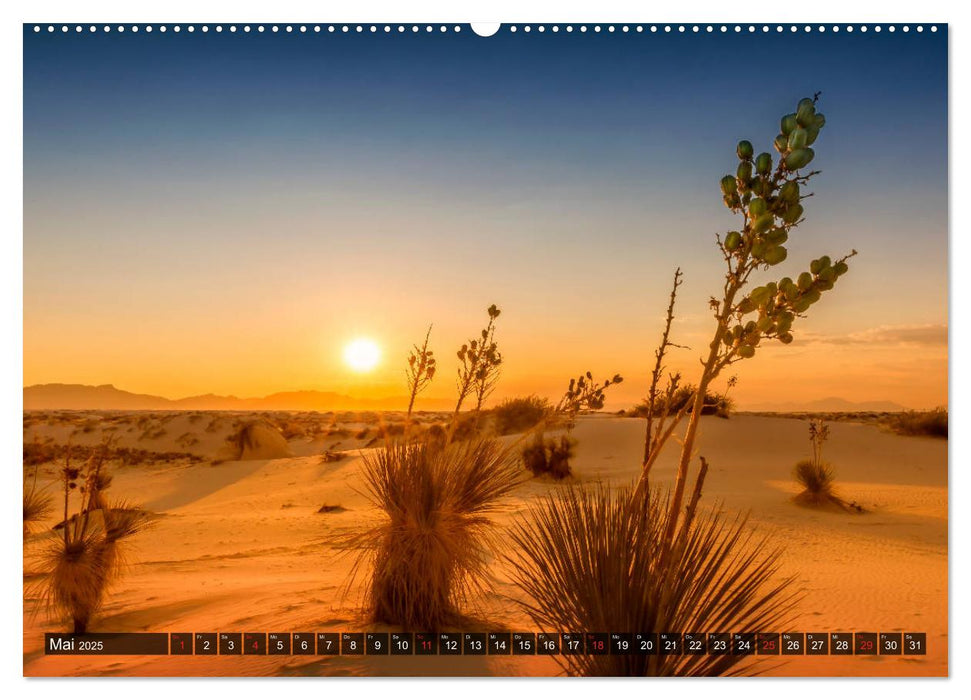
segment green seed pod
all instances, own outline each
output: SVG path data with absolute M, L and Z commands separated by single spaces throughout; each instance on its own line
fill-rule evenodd
M 739 356 L 744 359 L 748 359 L 753 357 L 755 353 L 755 348 L 749 345 L 743 345 L 739 347 L 737 352 Z
M 790 329 L 793 321 L 793 318 L 791 314 L 786 314 L 777 321 L 776 328 L 777 332 L 781 334 L 787 333 Z
M 843 261 L 839 261 L 832 267 L 837 277 L 841 276 L 848 271 L 848 265 Z
M 821 113 L 815 113 L 813 125 L 818 129 L 822 129 L 825 125 L 826 121 L 825 116 Z
M 768 287 L 764 286 L 754 288 L 748 297 L 750 298 L 756 306 L 762 306 L 767 301 L 770 296 L 770 293 Z
M 787 257 L 787 249 L 780 244 L 769 249 L 763 257 L 764 262 L 770 265 L 776 265 L 784 261 Z
M 771 154 L 764 152 L 759 154 L 755 161 L 756 170 L 759 174 L 764 175 L 770 172 L 772 165 L 772 159 Z
M 785 164 L 788 170 L 797 170 L 809 164 L 815 155 L 813 149 L 806 147 L 790 152 L 785 159 Z
M 798 202 L 800 194 L 799 183 L 792 181 L 787 181 L 781 188 L 779 194 L 780 199 L 791 203 Z
M 784 116 L 781 121 L 781 132 L 786 136 L 788 136 L 790 132 L 798 126 L 796 113 L 792 113 Z
M 738 180 L 746 181 L 746 182 L 752 178 L 752 163 L 747 161 L 743 161 L 738 166 L 736 175 Z
M 788 141 L 787 136 L 783 134 L 779 134 L 774 140 L 773 145 L 777 152 L 781 154 L 785 153 L 787 149 L 788 145 Z
M 772 245 L 781 245 L 788 241 L 788 234 L 784 228 L 773 228 L 766 232 L 764 235 L 765 240 Z
M 765 200 L 759 197 L 755 197 L 749 205 L 749 214 L 752 219 L 756 219 L 766 212 L 768 208 Z
M 724 246 L 729 252 L 733 252 L 738 249 L 742 241 L 741 233 L 737 231 L 731 231 L 726 236 Z
M 802 205 L 796 202 L 788 207 L 782 217 L 782 218 L 785 223 L 790 225 L 796 223 L 802 216 L 804 211 Z
M 804 272 L 799 275 L 797 282 L 799 290 L 804 292 L 810 289 L 813 283 L 813 278 L 811 274 L 807 272 Z
M 796 116 L 798 125 L 804 127 L 809 126 L 814 124 L 815 112 L 815 107 L 811 99 L 805 98 L 800 101 Z
M 822 269 L 824 270 L 832 266 L 831 260 L 829 256 L 823 255 L 819 260 Z
M 784 344 L 789 344 L 793 341 L 793 337 L 791 333 L 786 332 L 779 335 L 779 340 Z
M 808 297 L 804 296 L 795 300 L 792 305 L 793 310 L 798 313 L 803 313 L 807 311 L 810 307 L 812 303 Z
M 829 291 L 835 287 L 834 281 L 830 280 L 825 280 L 821 278 L 815 283 L 815 288 L 821 291 Z
M 746 161 L 751 159 L 754 151 L 753 146 L 748 140 L 741 140 L 737 146 L 737 154 L 740 160 Z
M 768 317 L 763 317 L 758 320 L 757 325 L 757 331 L 760 333 L 764 333 L 769 332 L 773 325 L 772 319 Z
M 733 194 L 736 190 L 736 183 L 735 178 L 730 175 L 726 175 L 721 179 L 720 184 L 723 194 L 727 196 Z
M 736 325 L 732 330 L 734 340 L 738 340 L 743 335 L 743 329 L 741 325 Z
M 754 242 L 751 248 L 751 255 L 758 260 L 762 260 L 769 248 L 768 244 L 761 239 Z
M 806 294 L 806 298 L 809 298 L 810 304 L 814 304 L 819 301 L 821 297 L 821 293 L 818 289 L 812 288 Z
M 738 312 L 742 314 L 746 314 L 751 312 L 755 310 L 756 304 L 752 301 L 750 297 L 747 297 L 738 303 L 737 308 Z
M 744 330 L 744 334 L 749 335 L 753 333 L 756 329 L 756 325 L 755 321 L 750 321 L 745 324 Z
M 805 128 L 807 136 L 806 145 L 811 146 L 815 142 L 818 137 L 820 131 L 818 127 L 811 125 Z
M 797 105 L 797 113 L 800 108 L 808 107 L 814 107 L 814 101 L 812 98 L 804 97 L 799 102 Z
M 815 275 L 819 273 L 823 269 L 822 260 L 820 259 L 816 259 L 811 262 L 810 267 L 810 272 Z
M 731 330 L 726 329 L 726 330 L 722 339 L 723 343 L 727 346 L 732 346 L 734 343 L 734 337 Z
M 751 226 L 753 231 L 757 234 L 761 233 L 772 227 L 774 224 L 775 218 L 773 214 L 769 213 L 764 213 L 752 222 Z
M 778 286 L 779 290 L 783 293 L 784 296 L 790 297 L 789 290 L 795 288 L 793 281 L 790 277 L 784 277 L 779 281 Z
M 788 149 L 793 150 L 804 148 L 807 144 L 807 133 L 806 129 L 800 127 L 795 129 L 789 134 L 788 141 Z
M 733 210 L 737 210 L 741 205 L 738 195 L 733 193 L 733 194 L 723 197 L 723 201 L 728 208 Z
M 836 274 L 834 268 L 828 267 L 821 270 L 818 275 L 818 280 L 822 282 L 827 283 L 831 285 L 836 281 Z

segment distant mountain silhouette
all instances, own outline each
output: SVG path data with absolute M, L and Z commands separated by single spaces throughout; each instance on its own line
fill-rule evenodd
M 746 405 L 739 410 L 774 412 L 861 412 L 865 411 L 884 412 L 895 412 L 908 410 L 906 406 L 890 401 L 874 401 L 854 402 L 838 397 L 829 397 L 821 399 L 805 402 L 766 403 Z
M 337 393 L 311 390 L 305 391 L 281 392 L 258 398 L 243 398 L 210 394 L 176 399 L 124 391 L 109 384 L 96 386 L 76 384 L 44 384 L 23 387 L 24 410 L 185 410 L 401 410 L 407 407 L 407 397 L 391 397 L 376 399 L 361 399 Z M 422 402 L 422 410 L 446 410 L 449 406 L 449 401 L 429 399 Z

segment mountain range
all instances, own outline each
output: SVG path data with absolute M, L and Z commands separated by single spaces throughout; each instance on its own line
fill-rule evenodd
M 375 399 L 363 399 L 337 393 L 311 390 L 303 391 L 280 392 L 257 398 L 243 398 L 210 394 L 174 399 L 125 391 L 109 384 L 96 386 L 76 384 L 42 384 L 23 387 L 24 410 L 116 410 L 125 411 L 148 410 L 300 410 L 312 411 L 349 410 L 401 410 L 407 406 L 407 397 L 391 397 Z M 450 407 L 447 400 L 426 399 L 422 401 L 422 410 L 445 410 Z

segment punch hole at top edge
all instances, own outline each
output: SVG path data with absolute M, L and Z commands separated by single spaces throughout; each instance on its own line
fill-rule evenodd
M 500 23 L 471 23 L 471 28 L 475 34 L 481 37 L 490 37 L 496 34 L 500 28 Z

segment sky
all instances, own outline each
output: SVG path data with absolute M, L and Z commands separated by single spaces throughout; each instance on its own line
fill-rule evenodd
M 691 380 L 714 326 L 706 301 L 720 290 L 725 267 L 714 238 L 739 224 L 721 202 L 719 179 L 736 168 L 735 144 L 741 137 L 770 152 L 780 117 L 816 91 L 828 122 L 816 144 L 814 196 L 805 202 L 806 220 L 790 238 L 789 259 L 764 276 L 798 275 L 814 257 L 860 251 L 837 288 L 795 325 L 792 346 L 770 345 L 739 366 L 733 395 L 741 407 L 841 397 L 853 401 L 891 401 L 917 409 L 946 404 L 948 299 L 947 34 L 922 33 L 642 34 L 508 32 L 479 38 L 466 27 L 460 33 L 158 33 L 36 33 L 24 28 L 24 385 L 53 382 L 102 384 L 175 398 L 206 393 L 260 396 L 279 391 L 317 388 L 373 398 L 403 395 L 406 354 L 429 326 L 441 369 L 427 396 L 454 396 L 455 349 L 483 326 L 490 303 L 502 308 L 497 331 L 505 366 L 495 398 L 533 393 L 555 398 L 582 371 L 626 377 L 607 406 L 624 407 L 644 396 L 675 267 L 686 275 L 678 301 L 672 366 Z M 382 359 L 370 372 L 355 371 L 342 360 L 346 344 L 364 336 L 379 345 Z

